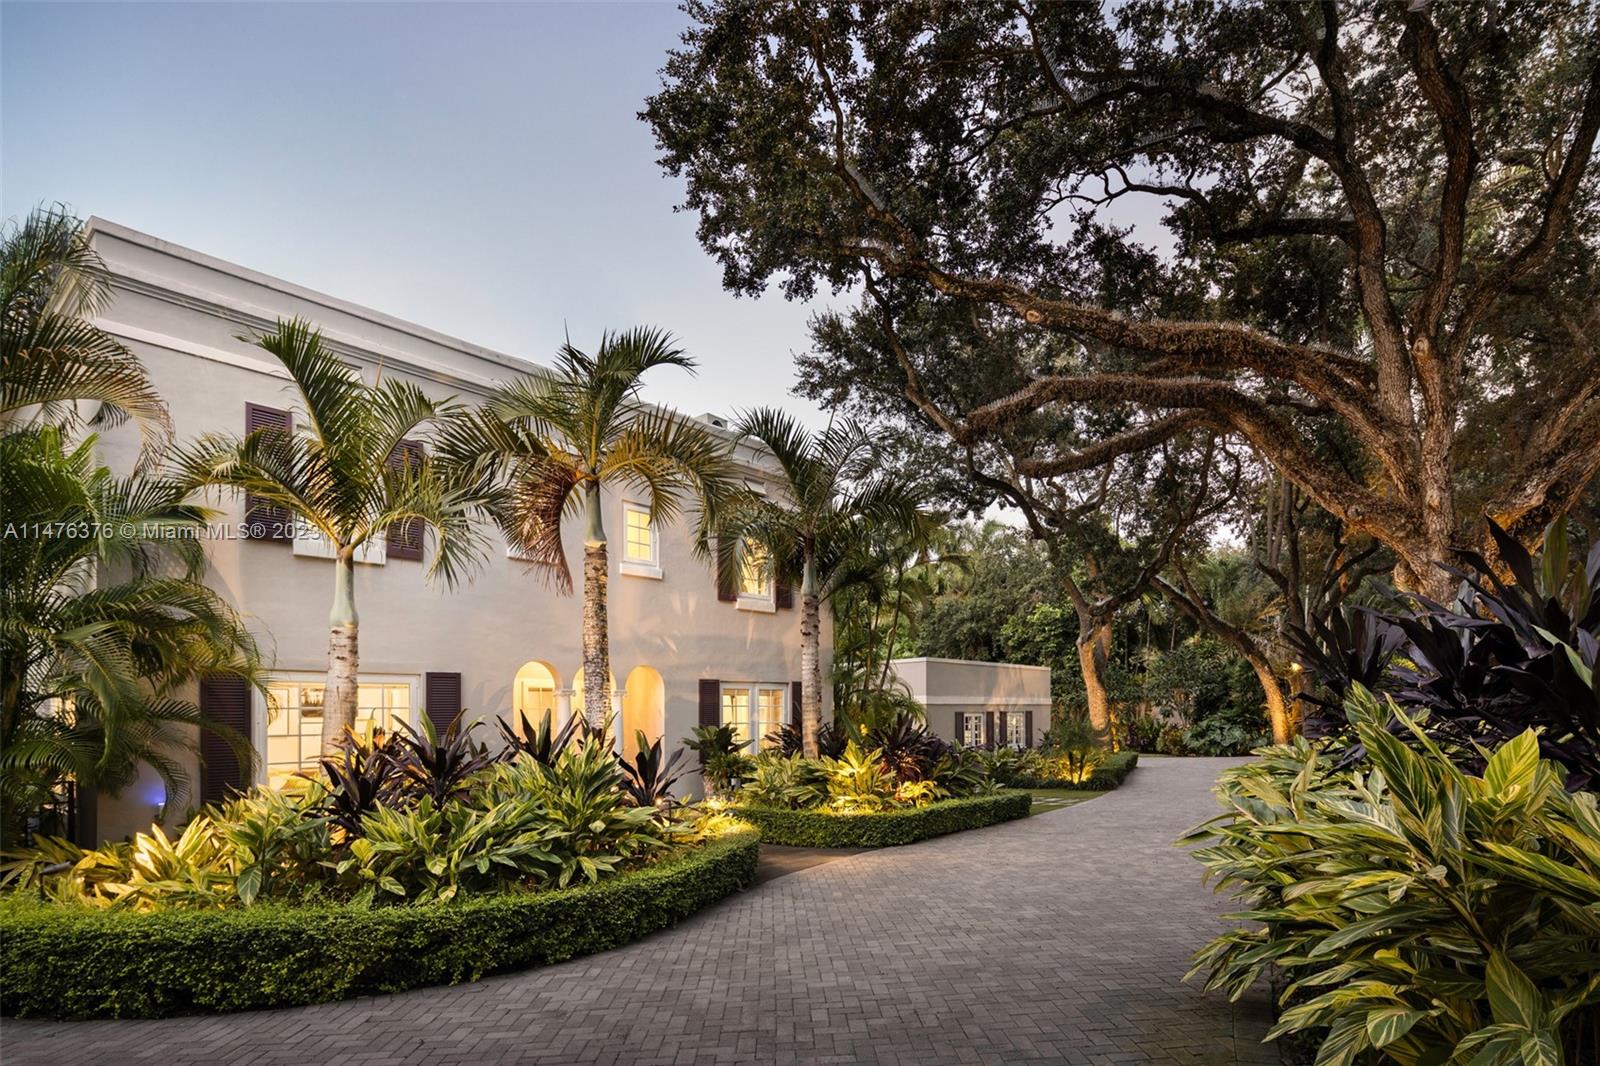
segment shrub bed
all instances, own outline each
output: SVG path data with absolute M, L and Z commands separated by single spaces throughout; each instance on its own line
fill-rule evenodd
M 471 898 L 461 902 L 361 910 L 349 906 L 264 903 L 247 908 L 136 913 L 51 906 L 18 894 L 0 903 L 0 1013 L 56 1018 L 141 1017 L 296 1006 L 430 985 L 475 980 L 490 973 L 542 965 L 615 948 L 672 924 L 753 883 L 759 851 L 758 835 L 747 827 L 713 840 L 691 853 L 593 884 L 542 892 Z
M 995 795 L 944 800 L 919 808 L 848 814 L 841 814 L 820 810 L 791 810 L 778 808 L 740 807 L 731 812 L 740 819 L 757 826 L 763 842 L 783 845 L 817 847 L 880 847 L 904 845 L 935 836 L 979 828 L 1027 816 L 1033 799 L 1027 792 L 1008 792 Z
M 1138 751 L 1121 751 L 1110 755 L 1081 782 L 1064 779 L 1051 779 L 1027 777 L 1013 778 L 1012 787 L 1068 789 L 1091 791 L 1109 791 L 1117 788 L 1136 767 L 1138 759 Z

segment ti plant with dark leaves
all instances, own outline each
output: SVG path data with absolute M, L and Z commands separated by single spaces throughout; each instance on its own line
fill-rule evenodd
M 525 713 L 518 712 L 518 727 L 514 727 L 502 718 L 497 718 L 496 725 L 506 745 L 505 757 L 513 759 L 524 753 L 542 765 L 551 766 L 570 745 L 582 723 L 582 718 L 575 716 L 557 730 L 553 724 L 553 713 L 547 711 L 538 727 L 534 727 Z
M 818 745 L 821 757 L 838 758 L 842 755 L 850 739 L 847 730 L 834 720 L 822 722 L 818 732 Z M 800 728 L 792 723 L 770 732 L 763 739 L 767 750 L 776 750 L 784 756 L 800 755 L 802 751 L 802 738 Z
M 424 717 L 420 731 L 403 724 L 396 740 L 395 757 L 406 788 L 414 795 L 429 797 L 437 808 L 464 794 L 473 776 L 494 763 L 485 746 L 472 737 L 473 724 L 466 723 L 464 711 L 453 719 L 441 737 L 430 720 Z
M 1564 522 L 1549 529 L 1537 561 L 1513 538 L 1491 525 L 1507 577 L 1475 553 L 1461 552 L 1464 568 L 1450 570 L 1461 581 L 1460 594 L 1449 606 L 1418 597 L 1413 610 L 1386 612 L 1363 610 L 1346 616 L 1314 637 L 1301 633 L 1297 640 L 1303 664 L 1332 695 L 1334 706 L 1358 686 L 1388 695 L 1414 716 L 1425 713 L 1424 729 L 1458 764 L 1472 769 L 1483 766 L 1482 748 L 1496 746 L 1531 729 L 1537 738 L 1541 756 L 1563 767 L 1569 790 L 1600 790 L 1600 693 L 1595 684 L 1600 654 L 1600 536 L 1582 560 L 1571 550 Z M 1363 745 L 1349 748 L 1348 762 L 1365 756 Z
M 928 731 L 924 725 L 910 714 L 900 713 L 893 720 L 865 729 L 861 744 L 865 748 L 877 750 L 883 763 L 902 782 L 919 781 L 928 777 L 941 757 L 949 753 L 952 745 Z
M 623 773 L 621 788 L 636 806 L 668 809 L 674 802 L 672 788 L 685 772 L 680 765 L 684 755 L 683 749 L 675 749 L 669 755 L 665 751 L 662 737 L 651 743 L 647 743 L 644 731 L 636 731 L 637 753 L 632 761 L 624 759 L 619 762 Z
M 338 755 L 319 760 L 329 788 L 323 812 L 330 824 L 343 832 L 347 838 L 360 835 L 363 818 L 380 804 L 389 805 L 397 803 L 404 791 L 401 771 L 398 764 L 397 738 L 393 734 L 380 741 L 369 744 L 348 730 Z

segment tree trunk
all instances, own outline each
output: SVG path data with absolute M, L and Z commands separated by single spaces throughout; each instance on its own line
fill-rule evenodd
M 321 746 L 324 754 L 331 754 L 339 748 L 347 729 L 353 728 L 356 720 L 359 665 L 358 644 L 358 621 L 354 598 L 354 556 L 342 549 L 335 561 L 335 591 L 330 617 L 329 656 L 324 696 Z
M 590 730 L 605 729 L 609 718 L 610 691 L 609 648 L 607 610 L 607 580 L 608 560 L 607 545 L 603 543 L 585 545 L 584 565 L 583 646 L 584 718 Z
M 1279 745 L 1290 743 L 1296 729 L 1283 690 L 1269 662 L 1257 655 L 1245 655 L 1260 684 L 1264 694 L 1273 743 Z
M 1109 696 L 1104 680 L 1111 634 L 1110 622 L 1100 622 L 1087 629 L 1081 629 L 1077 644 L 1077 651 L 1085 689 L 1090 724 L 1106 741 L 1110 743 L 1111 709 Z
M 585 723 L 590 731 L 607 730 L 611 705 L 607 603 L 608 556 L 600 488 L 598 482 L 590 481 L 585 488 L 588 526 L 586 531 L 583 576 L 583 711 Z
M 813 759 L 819 757 L 819 736 L 821 716 L 821 687 L 822 681 L 820 647 L 820 614 L 818 597 L 813 592 L 802 592 L 801 632 L 802 637 L 801 660 L 801 719 L 803 755 Z

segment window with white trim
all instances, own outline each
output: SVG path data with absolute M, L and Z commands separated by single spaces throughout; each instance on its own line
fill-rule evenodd
M 634 576 L 661 577 L 658 527 L 653 519 L 648 506 L 626 499 L 623 503 L 623 551 L 620 572 Z
M 750 739 L 749 725 L 751 694 L 750 686 L 724 684 L 721 689 L 721 725 L 733 727 L 735 743 L 746 744 Z
M 961 744 L 968 747 L 981 747 L 984 743 L 984 723 L 985 715 L 981 712 L 966 712 L 962 717 Z
M 768 746 L 766 736 L 782 728 L 788 717 L 789 685 L 740 682 L 732 682 L 721 685 L 721 724 L 735 728 L 737 741 L 746 747 L 755 750 Z
M 279 787 L 299 772 L 316 768 L 320 757 L 325 691 L 323 681 L 280 679 L 268 680 L 261 754 L 268 786 Z M 414 683 L 407 680 L 358 680 L 355 734 L 369 742 L 376 731 L 392 734 L 400 723 L 416 726 Z
M 773 561 L 765 546 L 753 541 L 742 541 L 738 547 L 739 558 L 737 593 L 738 606 L 748 609 L 771 611 L 775 610 L 775 586 Z
M 787 686 L 761 686 L 757 691 L 755 734 L 760 747 L 770 746 L 765 738 L 781 729 L 786 718 Z
M 1005 721 L 1004 740 L 1006 745 L 1016 748 L 1025 748 L 1029 745 L 1026 733 L 1026 712 L 1004 712 Z

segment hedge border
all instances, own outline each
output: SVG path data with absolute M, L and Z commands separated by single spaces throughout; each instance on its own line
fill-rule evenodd
M 298 907 L 271 903 L 231 910 L 138 913 L 67 908 L 17 896 L 0 901 L 0 1014 L 64 1019 L 153 1017 L 297 1006 L 431 985 L 472 981 L 488 974 L 548 964 L 615 948 L 669 926 L 754 883 L 760 837 L 748 826 L 666 862 L 588 885 L 547 892 L 472 898 L 461 902 L 363 910 L 331 904 Z
M 1116 789 L 1137 766 L 1139 753 L 1135 751 L 1122 751 L 1111 754 L 1107 760 L 1094 770 L 1086 781 L 1074 782 L 1064 779 L 1043 779 L 1017 778 L 1009 787 L 1037 789 L 1066 789 L 1086 791 L 1108 791 Z
M 872 848 L 904 845 L 937 836 L 991 825 L 1028 816 L 1033 797 L 1025 792 L 1008 792 L 1000 794 L 940 801 L 921 808 L 854 814 L 841 814 L 815 810 L 791 810 L 779 808 L 739 807 L 731 811 L 736 817 L 758 827 L 763 843 L 812 847 L 859 847 Z

